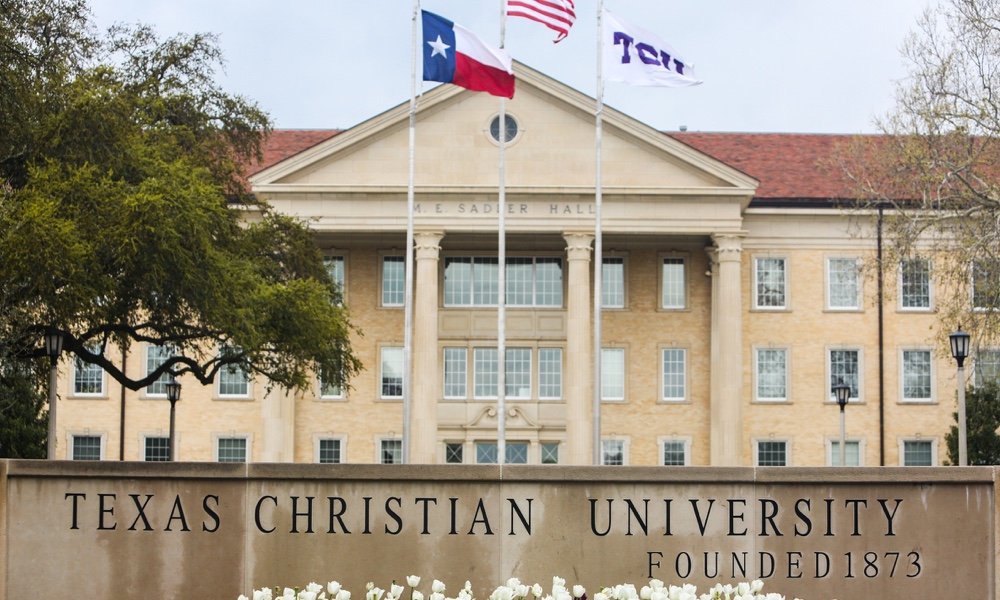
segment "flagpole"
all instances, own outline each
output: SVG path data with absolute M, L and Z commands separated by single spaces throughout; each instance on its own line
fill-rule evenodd
M 596 130 L 595 214 L 594 269 L 594 322 L 593 359 L 594 363 L 593 396 L 593 465 L 600 465 L 602 456 L 601 439 L 601 361 L 602 326 L 601 322 L 603 297 L 602 290 L 603 261 L 602 232 L 602 162 L 603 80 L 603 0 L 599 0 L 597 12 L 597 28 L 598 46 L 597 57 Z
M 402 461 L 405 465 L 410 463 L 412 396 L 413 291 L 414 200 L 415 192 L 415 133 L 416 111 L 416 72 L 418 48 L 418 20 L 420 9 L 419 0 L 413 1 L 412 29 L 411 92 L 409 114 L 409 156 L 407 202 L 407 217 L 405 251 L 404 300 L 404 361 L 402 377 L 403 389 L 403 422 Z
M 506 454 L 506 395 L 505 391 L 506 369 L 506 298 L 505 282 L 506 250 L 505 230 L 506 226 L 505 175 L 505 151 L 506 139 L 505 98 L 500 96 L 499 109 L 499 141 L 498 238 L 498 320 L 497 347 L 498 363 L 497 444 L 498 464 L 504 465 Z M 501 10 L 500 49 L 505 49 L 506 6 L 508 0 L 501 0 Z

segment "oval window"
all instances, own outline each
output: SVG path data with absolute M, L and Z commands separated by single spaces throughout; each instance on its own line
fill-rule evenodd
M 516 121 L 510 114 L 505 115 L 506 142 L 509 143 L 517 136 L 518 130 L 518 125 Z M 499 143 L 500 139 L 500 119 L 498 115 L 490 122 L 490 134 L 493 140 Z

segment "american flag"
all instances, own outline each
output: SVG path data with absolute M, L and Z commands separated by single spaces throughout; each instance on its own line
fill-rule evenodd
M 565 38 L 576 19 L 575 8 L 573 0 L 507 0 L 507 15 L 523 17 L 543 24 L 558 33 L 558 38 L 553 42 L 558 42 Z

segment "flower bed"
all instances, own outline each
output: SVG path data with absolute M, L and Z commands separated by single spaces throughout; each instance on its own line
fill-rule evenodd
M 593 600 L 785 600 L 784 596 L 776 593 L 762 593 L 763 582 L 759 580 L 735 584 L 717 584 L 700 595 L 695 586 L 688 584 L 681 586 L 666 585 L 661 581 L 655 579 L 638 589 L 633 584 L 624 584 L 603 588 L 593 596 Z M 587 600 L 587 594 L 583 586 L 577 585 L 567 588 L 565 580 L 554 576 L 551 591 L 546 594 L 539 583 L 529 586 L 514 578 L 509 579 L 506 584 L 496 588 L 489 596 L 489 600 Z M 278 588 L 254 590 L 251 598 L 241 594 L 237 600 L 351 600 L 352 593 L 342 588 L 338 582 L 332 581 L 325 586 L 312 582 L 303 589 L 285 588 L 279 595 Z M 446 586 L 438 580 L 433 580 L 428 595 L 418 589 L 421 580 L 419 576 L 412 575 L 405 578 L 409 589 L 409 600 L 477 600 L 468 580 L 455 597 L 445 596 Z M 393 582 L 387 591 L 371 583 L 367 583 L 365 600 L 402 600 L 406 588 Z

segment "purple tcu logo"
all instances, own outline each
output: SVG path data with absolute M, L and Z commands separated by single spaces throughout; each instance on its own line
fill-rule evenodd
M 636 43 L 633 37 L 623 32 L 614 32 L 614 46 L 623 46 L 623 52 L 620 64 L 630 64 L 632 60 L 630 46 L 634 47 L 640 61 L 645 64 L 650 65 L 660 66 L 684 76 L 684 63 L 678 60 L 665 51 L 659 50 L 651 45 L 643 42 Z M 671 69 L 671 62 L 675 68 Z

